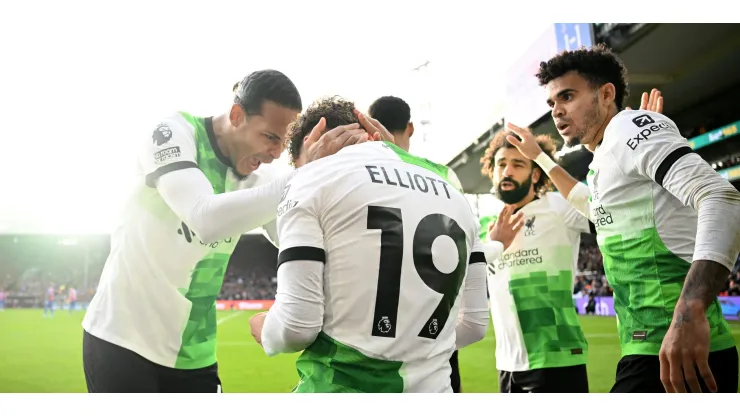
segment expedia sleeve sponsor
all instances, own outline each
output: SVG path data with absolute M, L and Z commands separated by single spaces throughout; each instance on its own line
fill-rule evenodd
M 639 144 L 641 142 L 649 139 L 650 135 L 661 130 L 670 128 L 670 126 L 667 122 L 663 121 L 656 124 L 650 117 L 650 123 L 644 128 L 632 137 L 627 140 L 626 144 L 630 149 L 635 150 Z

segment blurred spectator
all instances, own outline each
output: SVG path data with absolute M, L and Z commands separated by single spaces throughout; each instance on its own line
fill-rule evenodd
M 593 293 L 592 292 L 589 296 L 588 302 L 585 308 L 586 315 L 591 314 L 595 314 L 596 307 L 596 303 L 595 298 Z
M 727 292 L 727 296 L 740 296 L 740 284 L 735 280 L 731 279 L 730 281 L 729 279 L 729 288 Z

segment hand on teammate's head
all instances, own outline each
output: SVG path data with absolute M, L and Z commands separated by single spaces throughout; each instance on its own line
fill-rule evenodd
M 343 147 L 372 140 L 374 135 L 370 134 L 361 125 L 353 102 L 349 101 L 337 96 L 318 99 L 291 125 L 287 138 L 289 142 L 290 153 L 293 164 L 298 167 L 317 159 L 334 154 Z
M 306 154 L 306 163 L 308 163 L 334 154 L 343 148 L 350 145 L 363 143 L 370 140 L 370 135 L 356 123 L 336 127 L 322 134 L 323 129 L 322 125 L 325 126 L 324 117 L 321 120 L 307 137 L 304 141 L 304 145 Z
M 516 148 L 526 157 L 532 160 L 536 159 L 539 154 L 542 153 L 542 149 L 538 143 L 535 137 L 529 129 L 519 127 L 511 123 L 507 123 L 507 128 L 518 136 L 519 138 L 512 135 L 507 136 L 507 141 Z
M 374 141 L 387 141 L 395 144 L 394 137 L 380 122 L 354 108 L 353 112 L 358 118 L 362 126 L 371 136 Z

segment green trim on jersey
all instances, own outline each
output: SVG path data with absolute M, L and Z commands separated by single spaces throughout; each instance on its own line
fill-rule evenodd
M 316 339 L 301 355 L 296 361 L 296 365 L 300 380 L 293 392 L 302 393 L 402 393 L 404 389 L 404 381 L 400 372 L 403 362 L 387 361 L 371 358 L 352 348 L 337 341 L 321 331 Z
M 411 154 L 392 143 L 387 141 L 382 144 L 394 151 L 404 162 L 418 166 L 433 172 L 440 176 L 449 183 L 449 176 L 448 178 L 449 167 L 431 161 L 425 158 L 415 156 Z M 451 183 L 459 192 L 463 191 Z
M 197 263 L 192 273 L 189 288 L 184 295 L 192 304 L 182 336 L 181 347 L 175 365 L 176 369 L 196 369 L 213 365 L 216 361 L 216 337 L 217 331 L 216 308 L 216 299 L 221 289 L 228 262 L 236 244 L 220 244 L 216 242 L 210 245 L 211 251 Z M 214 193 L 219 194 L 229 191 L 232 187 L 227 178 L 228 167 L 221 162 L 211 145 L 212 141 L 207 132 L 204 118 L 192 116 L 184 112 L 178 113 L 193 126 L 197 153 L 196 160 L 199 168 L 205 175 L 213 187 Z
M 673 253 L 665 246 L 655 227 L 641 230 L 639 237 L 627 238 L 621 235 L 613 235 L 605 238 L 600 247 L 603 257 L 606 274 L 614 292 L 614 305 L 618 320 L 618 330 L 623 356 L 635 354 L 657 355 L 672 320 L 674 308 L 681 293 L 690 264 Z M 735 343 L 726 321 L 723 317 L 719 303 L 716 299 L 708 309 L 706 313 L 710 329 L 710 352 L 717 351 L 733 347 Z
M 185 297 L 192 302 L 191 311 L 185 329 L 182 335 L 182 344 L 174 368 L 183 369 L 195 369 L 210 366 L 216 362 L 216 339 L 217 331 L 216 308 L 216 299 L 221 287 L 231 253 L 209 253 L 205 258 L 198 262 L 193 272 L 190 285 Z

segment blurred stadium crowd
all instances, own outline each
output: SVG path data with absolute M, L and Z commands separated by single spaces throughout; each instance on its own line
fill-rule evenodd
M 18 246 L 15 252 L 3 251 L 0 267 L 0 291 L 4 292 L 6 300 L 5 308 L 41 308 L 50 285 L 54 287 L 56 307 L 60 309 L 67 309 L 69 289 L 76 288 L 78 296 L 78 302 L 82 307 L 89 302 L 95 291 L 99 276 L 105 261 L 105 256 L 98 256 L 89 266 L 87 283 L 84 278 L 83 263 L 53 263 L 31 264 L 22 269 L 12 265 L 39 258 L 34 256 L 29 256 L 24 244 L 14 243 Z M 276 258 L 277 252 L 266 239 L 258 235 L 249 235 L 242 238 L 225 274 L 224 283 L 218 300 L 274 300 L 277 285 L 275 261 L 268 261 Z M 605 276 L 602 257 L 598 247 L 593 239 L 584 238 L 581 244 L 578 265 L 578 272 L 573 281 L 573 294 L 576 298 L 593 294 L 598 297 L 612 296 L 612 291 Z M 720 294 L 724 296 L 740 296 L 740 257 L 728 278 L 726 285 Z

